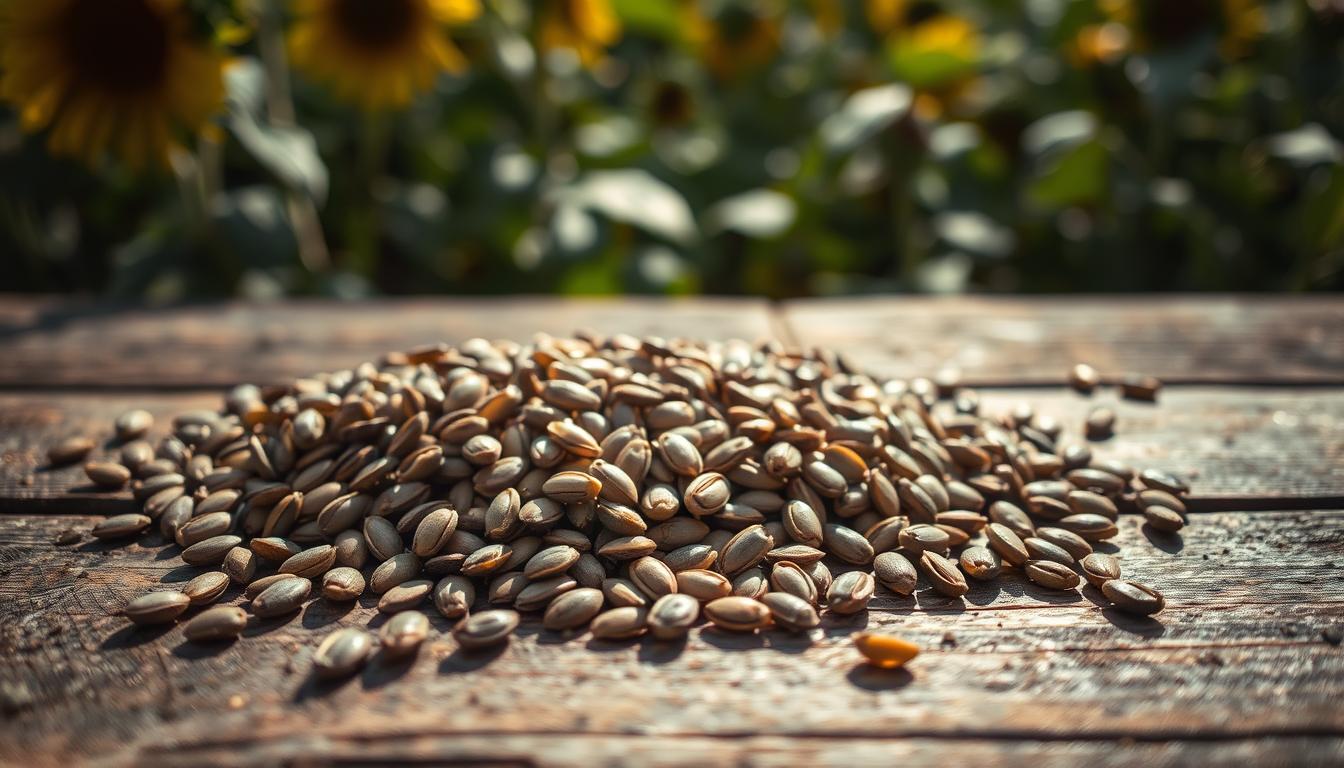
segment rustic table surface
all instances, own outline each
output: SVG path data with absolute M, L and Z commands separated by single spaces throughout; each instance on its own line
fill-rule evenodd
M 510 764 L 670 763 L 733 764 L 1054 763 L 1337 764 L 1344 760 L 1344 570 L 1344 302 L 1337 298 L 1164 297 L 1147 298 L 871 299 L 768 304 L 749 300 L 657 301 L 441 300 L 131 308 L 50 299 L 0 298 L 0 762 L 202 765 L 453 760 Z M 107 439 L 114 414 L 142 404 L 161 417 L 189 408 L 217 406 L 221 388 L 240 381 L 263 383 L 345 366 L 420 343 L 567 333 L 579 327 L 669 336 L 762 338 L 837 348 L 876 374 L 915 377 L 955 365 L 992 410 L 1026 401 L 1076 427 L 1092 403 L 1115 404 L 1120 434 L 1094 446 L 1098 454 L 1179 472 L 1193 479 L 1192 522 L 1181 535 L 1156 534 L 1125 515 L 1119 540 L 1126 572 L 1164 588 L 1168 607 L 1153 620 L 1116 614 L 1091 587 L 1062 597 L 1009 575 L 954 602 L 922 589 L 912 601 L 881 594 L 864 616 L 823 623 L 824 637 L 811 645 L 788 635 L 732 636 L 706 629 L 675 648 L 647 641 L 609 644 L 552 636 L 528 625 L 508 648 L 487 656 L 463 655 L 443 636 L 409 665 L 371 668 L 343 685 L 316 685 L 308 674 L 317 639 L 339 626 L 378 623 L 370 601 L 339 609 L 318 599 L 294 618 L 252 628 L 235 644 L 205 648 L 184 643 L 180 629 L 135 630 L 115 613 L 131 596 L 193 575 L 155 535 L 128 546 L 55 545 L 55 534 L 131 508 L 129 495 L 90 492 L 78 469 L 45 468 L 44 447 L 56 438 L 85 433 Z M 1119 400 L 1109 387 L 1088 398 L 1063 388 L 1064 373 L 1080 359 L 1107 373 L 1146 371 L 1169 382 L 1156 405 Z M 861 665 L 846 636 L 860 627 L 891 629 L 926 649 L 906 671 L 880 672 Z

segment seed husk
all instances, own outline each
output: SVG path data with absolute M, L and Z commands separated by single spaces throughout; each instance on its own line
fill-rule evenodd
M 1075 560 L 1069 552 L 1058 546 L 1044 539 L 1037 537 L 1030 537 L 1022 542 L 1033 560 L 1050 560 L 1068 566 L 1072 565 Z
M 750 632 L 765 627 L 770 623 L 771 615 L 770 609 L 763 603 L 746 597 L 728 596 L 711 601 L 704 606 L 704 615 L 717 627 L 731 631 Z
M 453 508 L 443 507 L 430 512 L 418 523 L 413 539 L 411 551 L 421 558 L 429 558 L 442 550 L 455 532 L 458 522 L 457 512 Z
M 723 575 L 713 571 L 692 569 L 676 573 L 677 592 L 688 594 L 699 601 L 704 602 L 730 595 L 732 591 L 732 583 Z
M 998 523 L 991 523 L 985 530 L 990 547 L 1008 564 L 1015 567 L 1021 567 L 1030 559 L 1030 555 L 1020 537 L 1006 526 Z
M 74 436 L 62 440 L 51 446 L 48 450 L 47 455 L 51 465 L 57 467 L 73 464 L 83 460 L 95 448 L 95 444 L 91 439 L 81 436 Z
M 171 623 L 191 605 L 191 600 L 186 594 L 176 591 L 160 591 L 145 594 L 131 600 L 123 610 L 124 615 L 137 625 L 149 625 Z
M 547 629 L 558 631 L 574 629 L 589 623 L 601 610 L 605 600 L 602 590 L 590 588 L 576 588 L 558 596 L 548 605 L 543 616 L 543 626 Z
M 882 585 L 899 595 L 907 597 L 914 593 L 917 585 L 918 574 L 911 562 L 902 554 L 895 552 L 884 552 L 876 557 L 874 561 L 874 574 L 876 578 Z
M 1111 579 L 1102 583 L 1101 590 L 1106 597 L 1117 609 L 1137 615 L 1152 615 L 1162 610 L 1166 603 L 1161 593 L 1153 588 L 1136 582 L 1117 579 Z
M 244 597 L 250 600 L 254 598 L 271 585 L 279 581 L 290 578 L 299 578 L 291 574 L 274 574 L 257 578 L 246 586 L 244 590 Z
M 296 611 L 311 592 L 312 584 L 308 578 L 297 577 L 280 579 L 272 583 L 252 599 L 251 608 L 253 613 L 260 618 L 269 618 L 281 616 Z
M 942 595 L 953 598 L 959 598 L 968 592 L 969 588 L 964 576 L 957 567 L 955 562 L 934 552 L 926 551 L 921 554 L 921 566 L 932 587 Z
M 1000 556 L 990 548 L 982 546 L 971 546 L 963 550 L 960 555 L 959 560 L 962 569 L 966 575 L 981 581 L 991 581 L 999 576 L 1002 571 L 1002 562 Z
M 290 557 L 281 564 L 277 570 L 281 573 L 291 573 L 306 579 L 317 578 L 333 567 L 335 562 L 336 552 L 334 547 L 326 544 L 304 550 Z
M 623 606 L 604 611 L 593 618 L 590 625 L 590 630 L 594 638 L 609 640 L 629 639 L 645 633 L 648 613 L 647 609 L 633 606 Z
M 1070 531 L 1060 528 L 1042 526 L 1036 532 L 1036 537 L 1052 544 L 1064 550 L 1076 561 L 1085 557 L 1093 551 L 1092 545 L 1080 536 Z
M 730 487 L 726 478 L 721 473 L 709 472 L 698 476 L 689 483 L 683 496 L 683 502 L 688 512 L 697 517 L 704 517 L 716 513 L 726 505 L 730 497 Z
M 639 589 L 653 601 L 666 594 L 674 593 L 678 590 L 676 575 L 664 562 L 649 556 L 645 556 L 632 561 L 629 567 L 629 578 Z
M 1143 513 L 1146 523 L 1154 529 L 1165 532 L 1173 533 L 1182 529 L 1185 524 L 1184 518 L 1175 510 L 1162 506 L 1154 505 L 1145 508 Z
M 853 614 L 865 609 L 872 598 L 875 590 L 875 581 L 869 573 L 858 571 L 849 571 L 835 578 L 827 592 L 827 608 L 834 613 L 843 614 Z
M 90 533 L 97 539 L 112 539 L 123 538 L 135 535 L 147 528 L 152 522 L 151 518 L 141 514 L 129 513 L 109 517 L 95 524 Z
M 1078 363 L 1071 368 L 1068 379 L 1071 387 L 1080 392 L 1091 393 L 1100 383 L 1100 375 L 1092 366 L 1085 363 Z
M 434 585 L 432 581 L 424 579 L 412 579 L 389 589 L 380 596 L 377 606 L 379 612 L 386 614 L 395 614 L 416 608 L 428 597 Z
M 774 545 L 772 538 L 762 525 L 752 525 L 733 536 L 725 545 L 719 560 L 719 570 L 730 577 L 762 561 Z
M 1121 570 L 1118 560 L 1109 554 L 1094 552 L 1087 555 L 1079 562 L 1084 578 L 1093 586 L 1099 588 L 1107 581 L 1120 578 Z
M 472 581 L 465 577 L 453 575 L 444 577 L 435 585 L 432 596 L 435 607 L 446 619 L 457 619 L 467 615 L 475 601 L 476 590 Z
M 1076 514 L 1061 518 L 1058 522 L 1058 526 L 1072 532 L 1089 541 L 1098 541 L 1114 537 L 1118 533 L 1118 529 L 1114 521 L 1100 515 L 1082 514 Z
M 235 546 L 227 552 L 220 569 L 233 581 L 244 586 L 252 580 L 257 568 L 257 559 L 255 555 L 250 549 L 240 546 Z
M 843 561 L 857 565 L 867 565 L 873 560 L 875 553 L 872 544 L 860 533 L 849 527 L 833 523 L 829 523 L 824 526 L 823 547 Z
M 1028 578 L 1035 583 L 1047 588 L 1059 590 L 1069 590 L 1078 586 L 1080 582 L 1079 576 L 1069 567 L 1060 563 L 1048 560 L 1032 560 L 1025 564 L 1024 570 Z
M 1142 470 L 1139 474 L 1139 478 L 1145 486 L 1151 489 L 1161 490 L 1178 497 L 1189 494 L 1190 490 L 1189 485 L 1179 477 L 1166 471 L 1151 468 Z
M 901 667 L 917 656 L 920 648 L 915 644 L 893 635 L 871 632 L 854 633 L 851 638 L 857 648 L 870 665 L 884 669 L 892 669 Z
M 1103 440 L 1113 435 L 1116 419 L 1116 414 L 1110 407 L 1098 406 L 1090 410 L 1085 420 L 1085 433 L 1089 440 Z
M 322 595 L 329 600 L 339 602 L 354 600 L 363 594 L 366 586 L 365 578 L 356 568 L 341 566 L 333 568 L 325 573 L 322 578 Z
M 414 610 L 405 610 L 391 617 L 379 630 L 379 640 L 383 653 L 390 659 L 402 659 L 415 654 L 430 634 L 430 622 L 424 613 Z
M 774 564 L 771 569 L 769 578 L 772 591 L 791 594 L 806 601 L 809 605 L 814 605 L 818 602 L 819 596 L 817 588 L 811 578 L 801 567 L 794 563 L 786 561 L 782 561 Z
M 152 428 L 154 421 L 153 415 L 148 411 L 141 409 L 132 409 L 119 414 L 114 421 L 114 426 L 118 441 L 125 442 L 135 440 L 142 437 Z
M 793 594 L 782 592 L 770 592 L 760 599 L 769 610 L 775 624 L 796 632 L 804 632 L 820 625 L 820 618 L 813 604 Z
M 131 471 L 121 464 L 110 462 L 89 462 L 84 465 L 85 475 L 97 486 L 104 489 L 113 490 L 122 488 L 131 478 Z
M 689 629 L 699 617 L 700 611 L 699 601 L 689 595 L 678 593 L 671 593 L 659 598 L 649 610 L 647 617 L 647 626 L 655 638 L 661 640 L 670 640 L 685 636 Z
M 189 642 L 207 642 L 233 639 L 240 635 L 247 626 L 247 614 L 242 608 L 235 606 L 214 606 L 193 617 L 183 624 L 183 634 Z
M 319 646 L 313 657 L 314 674 L 321 679 L 331 680 L 348 677 L 361 669 L 374 649 L 374 638 L 368 631 L 353 627 L 346 627 L 338 630 L 327 636 Z
M 190 580 L 183 586 L 182 591 L 189 599 L 192 606 L 208 605 L 218 599 L 227 589 L 230 583 L 230 577 L 221 571 L 211 571 L 199 575 Z
M 218 566 L 222 564 L 230 551 L 242 543 L 242 537 L 227 534 L 214 536 L 193 544 L 182 551 L 179 555 L 185 564 L 197 566 Z
M 917 553 L 926 551 L 941 552 L 946 552 L 949 548 L 951 540 L 947 532 L 933 525 L 923 524 L 917 524 L 902 529 L 898 537 L 901 548 Z
M 506 642 L 519 623 L 520 617 L 516 611 L 501 609 L 493 609 L 472 614 L 460 622 L 453 630 L 453 635 L 461 648 L 469 651 L 480 650 Z
M 1136 373 L 1125 374 L 1120 383 L 1121 394 L 1124 398 L 1146 401 L 1155 401 L 1162 386 L 1161 381 L 1155 377 Z
M 421 566 L 421 560 L 412 553 L 406 552 L 394 556 L 385 561 L 375 568 L 369 580 L 369 587 L 376 594 L 380 595 L 398 585 L 412 579 L 419 573 Z

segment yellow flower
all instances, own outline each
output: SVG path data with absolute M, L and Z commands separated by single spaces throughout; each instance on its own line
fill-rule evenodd
M 370 110 L 406 106 L 417 94 L 430 90 L 440 73 L 465 71 L 467 60 L 449 36 L 444 26 L 467 23 L 481 14 L 479 0 L 294 0 L 295 21 L 288 40 L 291 58 L 296 68 L 330 85 L 340 97 Z
M 584 65 L 590 67 L 598 63 L 604 58 L 606 49 L 619 40 L 622 33 L 621 24 L 608 0 L 545 0 L 539 13 L 539 41 L 541 50 L 569 49 L 573 51 Z
M 31 133 L 49 129 L 48 146 L 52 154 L 74 156 L 91 164 L 111 150 L 133 168 L 165 163 L 176 132 L 198 132 L 221 105 L 223 57 L 205 40 L 194 37 L 180 0 L 17 0 L 0 5 L 0 97 L 16 106 L 23 129 Z
M 1263 5 L 1255 0 L 1222 0 L 1223 32 L 1219 45 L 1220 53 L 1227 59 L 1240 58 L 1249 52 L 1254 42 L 1265 33 L 1268 23 Z
M 1076 65 L 1086 65 L 1098 63 L 1113 63 L 1129 50 L 1131 41 L 1128 27 L 1115 21 L 1102 24 L 1085 25 L 1076 35 L 1068 53 Z
M 778 5 L 768 0 L 726 0 L 721 2 L 689 3 L 685 10 L 690 37 L 710 71 L 721 79 L 731 78 L 743 71 L 758 67 L 772 59 L 779 47 L 781 35 Z

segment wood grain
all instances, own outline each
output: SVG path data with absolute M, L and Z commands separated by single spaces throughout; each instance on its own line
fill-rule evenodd
M 1100 607 L 1092 589 L 1066 600 L 1009 576 L 954 603 L 922 589 L 914 601 L 884 595 L 866 615 L 825 623 L 812 643 L 776 631 L 753 637 L 698 629 L 684 645 L 600 642 L 542 632 L 530 621 L 512 645 L 497 653 L 463 654 L 447 636 L 439 636 L 414 664 L 392 666 L 376 661 L 358 678 L 341 684 L 315 684 L 307 675 L 313 647 L 336 626 L 379 624 L 369 601 L 345 610 L 316 599 L 296 616 L 254 626 L 235 645 L 201 648 L 183 642 L 179 629 L 135 630 L 111 613 L 134 595 L 196 574 L 153 545 L 54 547 L 50 539 L 62 527 L 90 525 L 93 518 L 9 515 L 0 518 L 0 658 L 0 688 L 9 719 L 0 731 L 0 757 L 35 753 L 55 759 L 97 755 L 122 763 L 179 761 L 178 757 L 296 758 L 309 749 L 328 759 L 353 759 L 453 741 L 472 759 L 494 742 L 502 755 L 542 764 L 577 763 L 576 750 L 630 749 L 623 739 L 687 738 L 713 754 L 746 755 L 737 739 L 798 738 L 804 753 L 874 754 L 883 739 L 945 740 L 993 755 L 1061 753 L 1055 742 L 1287 739 L 1305 759 L 1327 759 L 1344 736 L 1344 713 L 1334 703 L 1344 679 L 1344 651 L 1322 639 L 1322 630 L 1344 624 L 1344 587 L 1334 566 L 1344 552 L 1344 511 L 1201 515 L 1183 538 L 1149 539 L 1135 518 L 1124 518 L 1119 544 L 1126 572 L 1163 586 L 1170 606 L 1154 620 L 1130 618 Z M 899 632 L 926 649 L 907 672 L 879 672 L 859 664 L 846 636 L 861 627 Z M 784 762 L 783 740 L 765 752 Z
M 336 761 L 366 765 L 441 763 L 586 768 L 596 765 L 680 766 L 809 766 L 849 768 L 853 766 L 963 764 L 986 768 L 1027 765 L 1044 767 L 1061 766 L 1191 765 L 1242 768 L 1269 754 L 1286 766 L 1336 765 L 1344 755 L 1344 740 L 1331 738 L 1262 738 L 1209 741 L 1166 741 L 1137 743 L 1130 739 L 1057 742 L 961 738 L 854 738 L 828 739 L 772 736 L 748 737 L 520 734 L 454 734 L 447 736 L 412 734 L 375 737 L 339 734 L 294 734 L 279 739 L 239 743 L 150 745 L 138 756 L 148 765 L 193 767 L 237 765 L 241 758 L 264 764 L 310 760 L 318 764 Z
M 525 340 L 537 333 L 569 334 L 580 328 L 671 337 L 756 339 L 781 335 L 765 302 L 751 299 L 660 299 L 566 300 L 543 297 L 374 300 L 357 302 L 291 301 L 275 304 L 232 303 L 153 308 L 111 303 L 6 297 L 0 304 L 0 387 L 60 387 L 217 388 L 245 382 L 265 384 L 378 359 L 384 353 L 428 343 L 457 342 L 474 337 Z
M 1120 459 L 1137 466 L 1166 469 L 1193 479 L 1193 508 L 1204 510 L 1318 507 L 1344 504 L 1344 390 L 1325 388 L 1296 389 L 1274 388 L 1189 387 L 1169 390 L 1159 405 L 1120 400 L 1102 393 L 1090 398 L 1062 389 L 984 390 L 981 398 L 986 412 L 1006 412 L 1019 402 L 1031 403 L 1039 415 L 1052 415 L 1064 425 L 1071 439 L 1077 440 L 1088 409 L 1102 402 L 1118 411 L 1118 436 L 1092 445 L 1097 456 Z M 45 448 L 63 437 L 83 433 L 105 442 L 112 434 L 111 424 L 118 412 L 140 406 L 153 411 L 162 430 L 174 414 L 190 409 L 219 407 L 220 397 L 212 393 L 166 393 L 0 392 L 0 500 L 14 510 L 77 513 L 113 513 L 133 510 L 128 493 L 104 493 L 91 488 L 79 467 L 47 468 Z M 116 447 L 104 442 L 108 452 Z
M 1016 297 L 888 297 L 798 301 L 785 304 L 781 310 L 792 335 L 801 343 L 844 351 L 859 367 L 890 377 L 930 376 L 947 365 L 961 370 L 968 383 L 1003 385 L 1062 384 L 1072 364 L 1087 361 L 1104 374 L 1114 376 L 1133 371 L 1154 375 L 1170 383 L 1344 383 L 1344 300 L 1337 296 L 1263 297 L 1213 295 L 1150 295 L 1146 296 Z

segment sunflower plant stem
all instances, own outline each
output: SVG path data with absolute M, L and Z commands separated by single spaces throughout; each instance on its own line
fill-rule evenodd
M 296 124 L 296 111 L 293 103 L 288 62 L 285 52 L 283 22 L 278 4 L 261 3 L 261 26 L 258 42 L 258 48 L 266 74 L 266 104 L 268 121 L 275 126 L 292 126 Z M 286 194 L 286 211 L 293 227 L 301 264 L 311 274 L 326 272 L 332 263 L 317 207 L 312 198 L 303 192 L 291 190 Z
M 391 125 L 388 113 L 381 111 L 365 111 L 362 116 L 357 170 L 359 182 L 357 188 L 362 199 L 356 216 L 351 217 L 348 237 L 350 248 L 348 269 L 365 277 L 372 278 L 377 264 L 381 230 L 380 208 L 375 191 L 386 170 L 391 140 Z

